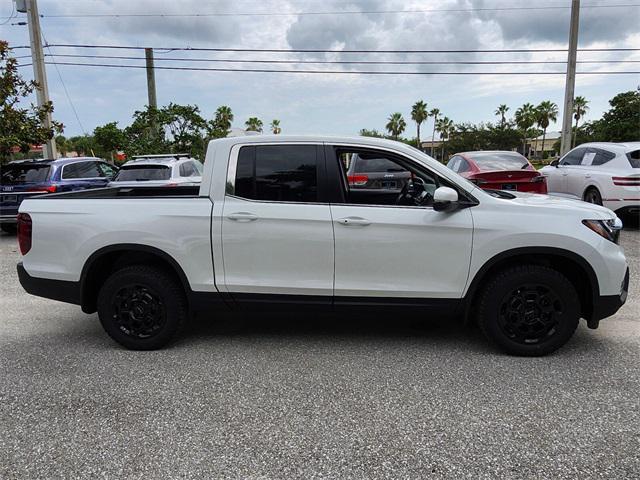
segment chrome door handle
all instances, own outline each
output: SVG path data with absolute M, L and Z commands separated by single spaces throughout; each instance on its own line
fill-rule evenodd
M 237 212 L 228 215 L 227 218 L 234 221 L 241 222 L 249 222 L 254 221 L 258 219 L 257 215 L 247 212 Z
M 368 220 L 364 218 L 360 217 L 346 217 L 337 220 L 338 223 L 347 226 L 367 226 L 371 224 L 372 223 Z

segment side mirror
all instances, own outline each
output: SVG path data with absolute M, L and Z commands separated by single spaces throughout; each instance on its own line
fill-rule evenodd
M 457 203 L 459 199 L 457 191 L 449 187 L 444 187 L 444 186 L 436 189 L 434 193 L 433 208 L 436 211 L 452 211 L 457 207 Z
M 550 164 L 550 166 L 556 167 L 556 169 L 559 165 L 559 159 L 557 159 L 553 161 Z

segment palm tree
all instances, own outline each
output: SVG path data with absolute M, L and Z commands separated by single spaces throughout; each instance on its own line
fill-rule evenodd
M 217 108 L 214 121 L 217 127 L 227 133 L 231 128 L 232 123 L 234 119 L 234 116 L 230 107 L 225 105 L 224 105 Z
M 263 123 L 259 118 L 255 117 L 251 117 L 245 122 L 246 130 L 247 131 L 251 131 L 262 132 L 263 130 Z
M 445 149 L 445 142 L 450 136 L 453 132 L 454 124 L 452 120 L 445 116 L 437 122 L 437 129 L 440 134 L 441 142 L 442 140 L 441 149 L 441 161 L 445 162 L 444 161 Z
M 270 125 L 272 132 L 272 133 L 276 135 L 281 133 L 280 122 L 281 121 L 277 119 L 273 119 Z
M 583 96 L 579 96 L 574 99 L 573 109 L 574 117 L 575 121 L 576 119 L 575 129 L 571 145 L 571 149 L 575 146 L 578 128 L 579 123 L 580 119 L 584 116 L 589 109 L 588 104 L 589 102 Z
M 542 155 L 544 159 L 544 153 L 546 134 L 546 130 L 551 122 L 557 121 L 558 110 L 558 106 L 554 102 L 548 101 L 543 101 L 536 107 L 537 117 L 536 121 L 538 126 L 543 129 L 542 150 Z
M 523 155 L 529 156 L 526 151 L 527 131 L 534 125 L 535 121 L 535 110 L 534 106 L 530 103 L 526 103 L 516 110 L 514 117 L 518 128 L 522 130 L 523 134 Z
M 416 122 L 417 130 L 417 146 L 420 150 L 421 147 L 420 128 L 422 122 L 426 121 L 429 115 L 427 109 L 427 105 L 424 101 L 420 100 L 413 105 L 411 113 L 412 120 Z
M 500 124 L 502 129 L 504 129 L 506 124 L 506 119 L 505 117 L 506 113 L 509 109 L 509 108 L 506 104 L 502 104 L 495 110 L 494 114 L 501 117 Z
M 396 141 L 398 139 L 399 135 L 404 132 L 406 127 L 406 123 L 401 113 L 397 112 L 390 115 L 388 122 L 385 128 L 386 128 Z
M 432 141 L 430 155 L 433 156 L 434 152 L 434 142 L 437 123 L 440 112 L 438 108 L 433 108 L 428 114 L 434 118 L 434 125 L 432 135 Z

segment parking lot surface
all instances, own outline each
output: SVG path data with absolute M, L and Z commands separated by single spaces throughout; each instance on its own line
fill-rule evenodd
M 640 478 L 640 231 L 636 228 L 621 232 L 631 269 L 631 289 L 627 305 L 593 332 L 583 322 L 568 345 L 552 356 L 541 358 L 514 358 L 495 352 L 475 329 L 419 318 L 415 311 L 399 310 L 393 318 L 359 318 L 300 315 L 272 316 L 227 316 L 195 322 L 174 347 L 150 353 L 122 350 L 103 333 L 96 315 L 84 315 L 78 307 L 25 295 L 14 272 L 18 256 L 15 237 L 0 235 L 0 478 L 86 478 L 90 477 L 175 478 Z

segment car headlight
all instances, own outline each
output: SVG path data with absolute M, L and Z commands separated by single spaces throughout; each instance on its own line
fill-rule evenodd
M 618 217 L 614 219 L 604 220 L 582 220 L 582 223 L 587 227 L 599 235 L 608 240 L 615 243 L 618 243 L 619 235 L 622 228 L 622 223 Z

